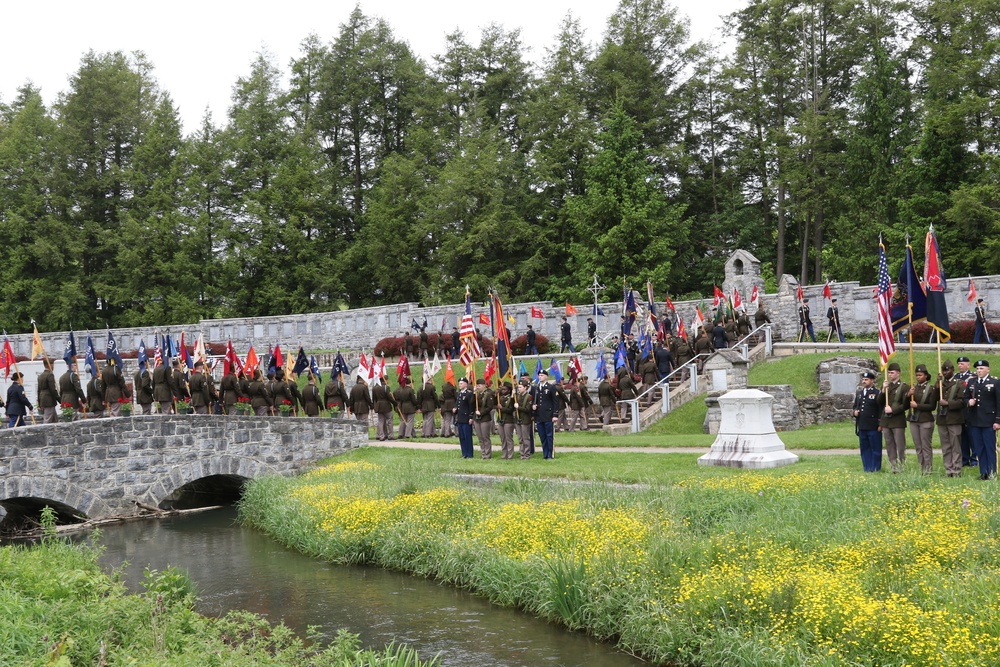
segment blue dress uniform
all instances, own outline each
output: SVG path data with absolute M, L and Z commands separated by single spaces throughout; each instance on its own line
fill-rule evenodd
M 869 370 L 862 373 L 863 382 L 856 392 L 853 406 L 863 468 L 865 472 L 880 472 L 882 463 L 882 435 L 879 429 L 879 421 L 881 413 L 880 406 L 878 399 L 879 391 L 874 385 L 875 374 Z M 870 383 L 865 383 L 864 380 L 870 380 Z
M 969 425 L 968 421 L 969 413 L 969 408 L 967 401 L 963 400 L 963 405 L 962 412 L 964 420 L 963 429 L 961 439 L 962 463 L 962 467 L 969 467 L 978 466 L 978 460 L 973 450 Z M 975 373 L 968 369 L 956 373 L 954 377 L 960 381 L 967 385 L 970 381 L 976 377 Z M 969 364 L 970 358 L 963 356 L 959 356 L 955 363 L 960 364 L 964 362 Z
M 995 425 L 1000 424 L 1000 415 L 998 409 L 998 392 L 1000 392 L 1000 382 L 996 377 L 989 375 L 989 363 L 985 360 L 979 360 L 974 363 L 978 375 L 967 382 L 965 397 L 969 408 L 969 418 L 967 424 L 969 428 L 975 454 L 978 456 L 981 475 L 980 479 L 989 479 L 995 476 L 997 467 L 997 455 L 996 451 L 997 439 Z M 979 369 L 986 369 L 981 375 Z
M 468 381 L 464 378 L 460 378 L 459 383 L 460 388 L 456 395 L 455 420 L 455 428 L 458 435 L 462 458 L 473 458 L 473 451 L 472 426 L 471 421 L 474 410 L 473 399 L 473 392 L 468 389 Z
M 560 400 L 556 387 L 547 382 L 548 374 L 544 371 L 539 373 L 539 386 L 535 397 L 534 408 L 534 415 L 537 429 L 541 443 L 544 459 L 552 459 L 554 455 L 553 432 L 553 419 L 558 412 L 560 404 Z

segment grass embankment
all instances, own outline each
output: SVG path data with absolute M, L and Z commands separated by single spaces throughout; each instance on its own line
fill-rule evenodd
M 312 648 L 283 625 L 275 626 L 257 615 L 236 611 L 216 620 L 196 613 L 189 579 L 180 571 L 147 572 L 144 594 L 130 594 L 119 580 L 100 571 L 97 548 L 48 539 L 38 546 L 0 546 L 0 665 L 34 665 L 50 667 L 69 667 L 73 665 L 154 665 L 158 667 L 253 666 L 284 667 L 414 667 L 435 663 L 418 661 L 413 650 L 397 646 L 378 651 L 360 650 L 357 636 L 343 632 L 326 648 Z
M 566 453 L 556 460 L 563 471 L 574 468 L 580 478 L 649 482 L 648 489 L 609 484 L 569 485 L 519 479 L 473 489 L 442 473 L 465 469 L 449 453 L 364 449 L 297 479 L 274 478 L 252 481 L 240 506 L 243 519 L 304 552 L 337 563 L 371 563 L 467 587 L 497 603 L 516 607 L 608 640 L 659 663 L 758 667 L 769 665 L 996 665 L 1000 659 L 1000 571 L 998 486 L 975 481 L 853 472 L 843 457 L 807 457 L 795 467 L 759 472 L 697 468 L 694 455 L 598 454 Z M 556 472 L 551 462 L 533 467 Z

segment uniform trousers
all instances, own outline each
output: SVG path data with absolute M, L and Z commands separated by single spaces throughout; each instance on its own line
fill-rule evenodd
M 553 421 L 538 421 L 536 425 L 543 452 L 543 459 L 550 459 L 554 457 L 553 426 Z
M 473 458 L 472 426 L 469 422 L 457 422 L 456 429 L 458 435 L 461 452 L 463 458 Z
M 270 408 L 266 405 L 255 408 L 255 416 L 268 416 L 270 413 Z
M 145 404 L 139 404 L 140 408 L 140 413 L 143 415 L 148 415 L 153 414 L 153 403 L 147 403 Z
M 882 433 L 875 429 L 869 430 L 859 430 L 859 436 L 860 454 L 864 472 L 877 472 L 881 470 L 882 460 Z
M 435 420 L 435 411 L 422 411 L 423 423 L 421 434 L 424 437 L 433 437 L 436 435 Z
M 516 429 L 520 452 L 520 456 L 521 460 L 530 458 L 532 454 L 533 436 L 531 422 L 521 423 L 516 425 Z
M 560 431 L 566 431 L 569 427 L 569 423 L 567 415 L 568 410 L 564 407 L 559 411 L 558 416 L 558 422 L 557 426 Z
M 978 465 L 978 461 L 972 443 L 971 435 L 969 430 L 970 426 L 966 425 L 963 428 L 961 439 L 962 455 L 962 462 L 963 466 L 974 466 Z
M 511 421 L 498 424 L 499 433 L 501 442 L 502 456 L 503 459 L 512 459 L 514 454 L 514 437 L 515 425 Z
M 453 426 L 454 422 L 454 415 L 449 411 L 442 411 L 442 424 L 441 433 L 442 437 L 451 437 L 455 434 Z
M 583 408 L 569 411 L 571 415 L 570 419 L 569 430 L 572 431 L 576 430 L 578 425 L 581 430 L 588 430 L 589 428 L 585 411 Z
M 173 410 L 172 402 L 168 401 L 159 401 L 159 413 L 164 415 L 171 414 Z
M 905 427 L 901 427 L 891 428 L 883 427 L 882 433 L 885 441 L 886 449 L 890 464 L 894 472 L 898 472 L 903 469 L 905 462 L 906 442 L 905 431 Z
M 400 423 L 397 432 L 397 438 L 411 438 L 415 436 L 415 414 L 411 413 L 412 414 L 401 414 Z
M 981 476 L 988 476 L 996 474 L 997 459 L 996 456 L 996 446 L 997 442 L 996 433 L 991 426 L 985 427 L 970 426 L 969 428 L 974 450 L 977 457 L 978 457 Z
M 376 424 L 376 436 L 379 441 L 384 441 L 393 439 L 392 431 L 393 429 L 393 413 L 389 412 L 387 413 L 376 413 L 377 417 Z
M 57 423 L 57 418 L 56 409 L 53 405 L 53 407 L 42 408 L 42 423 L 49 424 L 53 423 Z
M 932 472 L 933 464 L 933 457 L 931 445 L 933 433 L 933 421 L 925 422 L 910 422 L 910 431 L 922 473 L 929 474 Z
M 601 418 L 603 426 L 608 426 L 610 423 L 612 411 L 612 406 L 601 406 Z
M 109 404 L 109 412 L 112 417 L 121 417 L 121 403 L 115 402 Z
M 475 421 L 474 426 L 482 456 L 483 459 L 490 459 L 492 454 L 491 432 L 493 428 L 493 421 L 491 419 L 483 421 Z
M 953 476 L 957 476 L 961 474 L 962 462 L 962 453 L 961 440 L 963 428 L 961 424 L 948 425 L 944 424 L 938 424 L 938 431 L 941 444 L 941 449 L 944 467 L 946 474 Z
M 195 413 L 205 415 L 210 414 L 209 406 L 205 405 L 206 406 L 199 406 L 195 408 Z

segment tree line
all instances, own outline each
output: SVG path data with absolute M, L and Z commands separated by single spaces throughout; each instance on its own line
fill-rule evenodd
M 898 267 L 906 234 L 918 239 L 934 224 L 950 276 L 1000 271 L 997 90 L 1000 85 L 1000 0 L 753 0 L 723 20 L 733 50 L 689 39 L 688 21 L 663 0 L 621 0 L 599 40 L 591 42 L 570 14 L 538 63 L 530 61 L 517 31 L 491 24 L 474 40 L 459 32 L 447 35 L 443 51 L 425 63 L 394 35 L 390 23 L 355 10 L 329 42 L 310 34 L 289 66 L 287 87 L 279 64 L 261 53 L 234 85 L 231 106 L 221 123 L 207 113 L 197 129 L 184 136 L 176 107 L 143 53 L 87 53 L 54 104 L 46 108 L 38 89 L 26 84 L 0 111 L 0 318 L 7 329 L 26 331 L 33 317 L 46 329 L 149 325 L 213 317 L 270 315 L 415 301 L 430 305 L 461 302 L 467 283 L 476 295 L 494 286 L 505 299 L 586 302 L 595 271 L 613 300 L 624 276 L 679 297 L 709 293 L 732 249 L 744 247 L 763 261 L 769 277 L 791 272 L 806 283 L 832 279 L 873 283 L 879 233 Z

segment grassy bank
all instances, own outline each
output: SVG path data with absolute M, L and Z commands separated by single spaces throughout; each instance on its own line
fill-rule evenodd
M 251 482 L 240 509 L 244 519 L 297 549 L 335 563 L 372 563 L 467 587 L 493 600 L 588 632 L 661 663 L 684 665 L 994 665 L 1000 660 L 1000 613 L 994 603 L 1000 591 L 1000 554 L 995 533 L 1000 525 L 997 484 L 909 475 L 864 475 L 854 471 L 853 458 L 807 456 L 798 466 L 765 472 L 697 468 L 692 455 L 600 454 L 567 453 L 557 462 L 560 469 L 575 468 L 574 476 L 591 480 L 646 481 L 650 487 L 629 487 L 600 481 L 582 486 L 521 479 L 472 488 L 443 473 L 463 470 L 462 463 L 445 453 L 362 450 L 296 479 L 268 479 Z M 556 469 L 548 462 L 534 466 L 540 476 Z
M 323 667 L 415 667 L 434 663 L 418 661 L 413 651 L 404 647 L 389 647 L 381 651 L 362 650 L 355 635 L 343 632 L 326 648 L 313 648 L 282 625 L 274 626 L 259 616 L 237 611 L 218 619 L 203 616 L 193 611 L 194 601 L 187 576 L 174 570 L 147 573 L 144 594 L 130 594 L 119 580 L 100 571 L 95 548 L 49 539 L 37 547 L 0 546 L 0 665 L 34 665 L 50 667 L 69 667 L 73 665 L 146 665 L 186 667 L 224 666 Z

